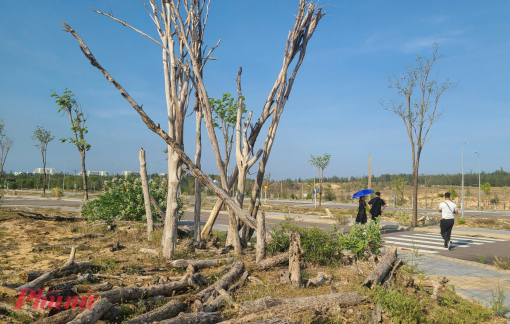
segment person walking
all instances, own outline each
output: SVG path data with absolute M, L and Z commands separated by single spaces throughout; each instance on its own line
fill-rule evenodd
M 358 223 L 364 224 L 367 222 L 367 218 L 366 209 L 367 205 L 365 201 L 365 196 L 361 196 L 359 199 L 359 204 L 357 216 L 355 222 Z
M 442 215 L 442 220 L 441 218 L 440 224 L 441 234 L 444 240 L 444 247 L 449 250 L 453 249 L 452 248 L 452 241 L 450 240 L 451 234 L 452 229 L 454 224 L 454 214 L 458 214 L 457 205 L 451 201 L 451 196 L 448 191 L 444 196 L 446 200 L 439 205 L 439 211 Z
M 381 193 L 379 192 L 375 192 L 376 197 L 372 198 L 368 203 L 369 206 L 370 204 L 371 210 L 370 208 L 370 213 L 372 217 L 372 220 L 376 221 L 376 218 L 380 216 L 386 207 L 384 200 L 380 198 Z

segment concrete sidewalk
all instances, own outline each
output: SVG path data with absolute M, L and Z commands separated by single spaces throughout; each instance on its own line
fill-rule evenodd
M 459 295 L 465 298 L 474 300 L 482 303 L 487 306 L 494 302 L 498 291 L 502 291 L 505 297 L 503 303 L 507 308 L 510 311 L 510 270 L 502 270 L 492 266 L 442 256 L 418 253 L 418 257 L 413 256 L 413 253 L 409 252 L 399 251 L 399 256 L 403 259 L 407 261 L 409 265 L 416 265 L 417 269 L 432 279 L 441 277 L 445 277 L 450 280 L 448 284 L 452 284 Z M 505 314 L 510 319 L 510 313 Z

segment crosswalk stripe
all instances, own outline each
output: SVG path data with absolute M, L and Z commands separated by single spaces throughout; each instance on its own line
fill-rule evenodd
M 388 243 L 396 245 L 404 245 L 416 247 L 422 247 L 427 249 L 431 249 L 446 250 L 444 247 L 438 247 L 425 245 L 421 244 L 417 244 L 400 242 L 391 241 L 386 239 L 385 242 Z
M 439 238 L 428 236 L 416 234 L 412 235 L 401 235 L 399 236 L 408 237 L 413 237 L 434 240 L 442 242 L 444 242 L 443 238 L 441 237 Z M 478 245 L 482 245 L 485 243 L 474 242 L 470 240 L 454 240 L 454 242 L 458 243 L 462 243 Z
M 444 242 L 438 242 L 425 240 L 413 239 L 409 239 L 397 237 L 391 237 L 391 240 L 396 240 L 409 241 L 423 243 L 433 244 L 437 244 L 444 247 Z M 465 244 L 452 244 L 452 246 L 457 247 L 467 248 L 468 246 Z
M 489 239 L 483 238 L 482 239 L 465 236 L 451 235 L 451 238 L 456 239 L 468 239 L 474 241 L 488 243 L 493 243 L 498 242 L 493 239 Z M 421 234 L 418 235 L 424 235 L 432 237 L 441 237 L 441 234 L 425 233 Z M 505 241 L 503 240 L 497 240 L 500 241 Z

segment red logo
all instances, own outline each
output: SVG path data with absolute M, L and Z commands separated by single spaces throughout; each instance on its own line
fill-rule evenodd
M 61 309 L 61 305 L 64 301 L 63 309 L 67 309 L 70 308 L 75 309 L 78 307 L 82 309 L 86 308 L 90 309 L 95 301 L 99 298 L 97 295 L 85 296 L 57 296 L 56 300 L 54 296 L 43 296 L 44 290 L 40 289 L 36 291 L 29 289 L 20 289 L 20 294 L 14 309 L 21 309 L 24 301 L 33 301 L 32 309 L 37 309 L 38 307 L 42 309 L 50 308 Z M 58 294 L 58 291 L 48 291 L 48 294 Z M 92 294 L 92 291 L 87 291 L 86 294 Z

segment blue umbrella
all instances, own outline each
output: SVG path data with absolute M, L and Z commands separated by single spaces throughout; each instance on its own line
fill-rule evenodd
M 359 197 L 368 195 L 374 193 L 374 191 L 370 189 L 365 189 L 360 191 L 359 191 L 355 193 L 352 197 L 352 199 L 357 198 Z

